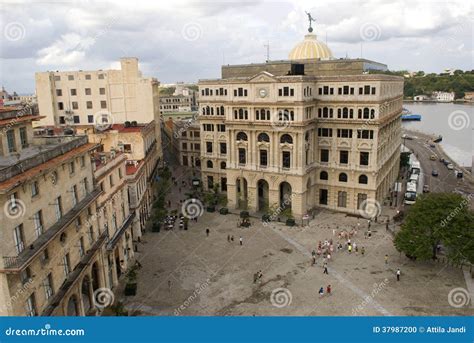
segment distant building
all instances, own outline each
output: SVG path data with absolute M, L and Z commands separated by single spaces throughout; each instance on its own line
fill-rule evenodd
M 455 95 L 455 93 L 453 92 L 447 92 L 437 91 L 432 93 L 432 98 L 437 101 L 440 102 L 450 102 L 454 101 Z
M 414 96 L 413 99 L 415 101 L 425 101 L 430 99 L 429 96 L 423 95 L 416 95 L 418 96 Z
M 199 124 L 194 119 L 180 120 L 173 120 L 170 118 L 165 123 L 165 133 L 171 143 L 173 150 L 178 161 L 182 166 L 186 166 L 200 168 L 201 166 L 200 159 L 201 141 Z
M 179 84 L 174 85 L 175 89 L 174 93 L 171 95 L 165 95 L 161 94 L 160 99 L 160 113 L 163 114 L 174 112 L 188 112 L 197 111 L 197 92 L 182 83 L 177 83 Z
M 469 101 L 474 101 L 474 92 L 465 92 L 464 100 Z

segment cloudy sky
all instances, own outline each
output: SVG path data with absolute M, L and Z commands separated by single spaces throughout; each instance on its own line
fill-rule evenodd
M 327 42 L 335 57 L 362 57 L 385 63 L 393 70 L 403 69 L 439 72 L 446 68 L 473 69 L 473 9 L 469 1 L 390 1 L 386 0 L 276 1 L 170 1 L 116 0 L 111 2 L 82 0 L 17 1 L 2 0 L 0 7 L 2 32 L 0 58 L 1 68 L 0 83 L 9 90 L 24 94 L 34 92 L 34 73 L 38 71 L 118 68 L 118 58 L 125 56 L 138 56 L 143 75 L 156 77 L 163 83 L 172 83 L 177 81 L 194 82 L 199 79 L 219 77 L 220 65 L 227 64 L 262 62 L 266 59 L 266 44 L 270 44 L 270 58 L 274 60 L 286 58 L 293 45 L 302 40 L 307 28 L 306 10 L 316 18 L 315 31 L 319 39 Z

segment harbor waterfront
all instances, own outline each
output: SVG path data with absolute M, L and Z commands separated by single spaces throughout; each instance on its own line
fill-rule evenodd
M 439 143 L 450 158 L 460 165 L 470 168 L 472 161 L 473 152 L 472 139 L 472 128 L 474 121 L 474 104 L 434 103 L 427 103 L 404 103 L 404 107 L 414 114 L 419 114 L 422 116 L 421 121 L 404 121 L 402 124 L 403 128 L 413 131 L 417 131 L 436 136 L 441 135 L 444 139 Z

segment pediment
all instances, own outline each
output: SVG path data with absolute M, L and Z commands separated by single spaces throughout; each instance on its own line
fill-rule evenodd
M 249 79 L 248 82 L 251 83 L 268 83 L 279 82 L 279 80 L 272 74 L 268 72 L 264 71 L 262 71 Z

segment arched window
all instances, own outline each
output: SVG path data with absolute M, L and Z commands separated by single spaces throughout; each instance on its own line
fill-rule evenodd
M 258 136 L 258 142 L 269 142 L 270 140 L 269 136 L 267 135 L 269 134 L 264 133 L 260 133 Z
M 207 168 L 212 169 L 213 167 L 213 162 L 209 160 L 207 162 Z
M 248 139 L 247 134 L 243 132 L 239 132 L 237 135 L 237 139 L 238 141 L 242 140 L 243 141 L 247 141 Z
M 373 119 L 375 118 L 375 110 L 373 109 L 371 109 L 370 114 L 370 118 Z
M 320 174 L 320 180 L 328 180 L 328 173 L 325 171 L 321 171 Z
M 285 135 L 282 135 L 280 139 L 280 143 L 284 143 L 293 144 L 293 140 L 291 136 L 287 134 L 283 134 Z
M 226 169 L 226 162 L 221 162 L 220 166 L 222 170 L 223 169 Z
M 364 108 L 363 114 L 363 118 L 365 119 L 369 119 L 369 110 L 368 108 Z
M 362 119 L 362 109 L 358 109 L 358 119 Z
M 208 105 L 206 108 L 206 115 L 210 115 L 210 108 Z
M 345 107 L 343 109 L 343 118 L 346 119 L 348 118 L 348 109 L 349 108 Z
M 368 182 L 368 178 L 367 176 L 363 174 L 364 175 L 360 175 L 359 178 L 359 183 L 362 184 L 367 184 Z
M 220 109 L 220 115 L 225 115 L 225 113 L 224 106 L 221 106 Z
M 339 181 L 342 182 L 347 182 L 347 174 L 343 173 L 340 173 L 339 176 Z

